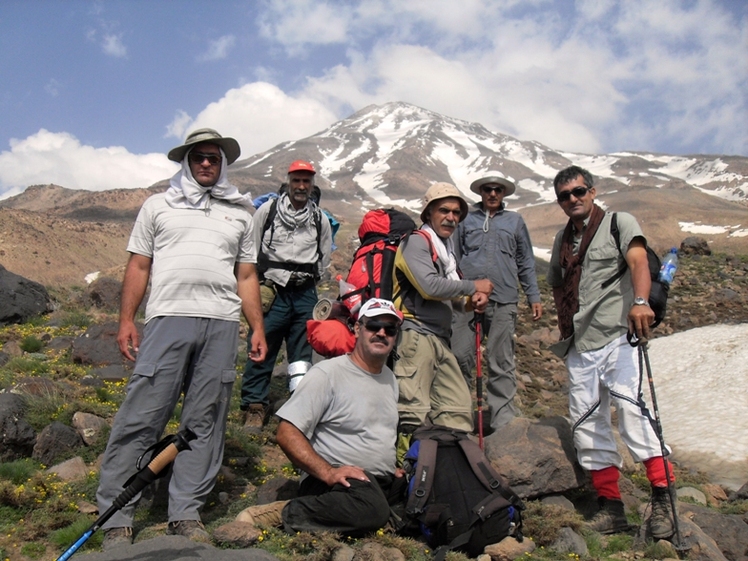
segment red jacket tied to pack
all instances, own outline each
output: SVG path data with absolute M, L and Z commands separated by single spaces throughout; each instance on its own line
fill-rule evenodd
M 355 339 L 350 328 L 357 318 L 357 313 L 360 306 L 370 298 L 375 297 L 391 300 L 393 287 L 392 279 L 395 254 L 400 241 L 416 228 L 414 221 L 405 213 L 390 208 L 371 210 L 364 215 L 358 234 L 361 245 L 355 254 L 345 282 L 349 285 L 349 290 L 344 294 L 340 294 L 339 298 L 349 311 L 349 318 L 340 318 L 338 312 L 323 318 L 316 318 L 307 322 L 308 338 L 313 349 L 322 356 L 328 357 L 337 356 L 353 350 Z M 351 336 L 346 336 L 341 329 L 342 324 L 349 332 Z M 328 305 L 328 309 L 335 308 Z

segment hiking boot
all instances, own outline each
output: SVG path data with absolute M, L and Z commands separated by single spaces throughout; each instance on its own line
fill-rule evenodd
M 262 404 L 251 404 L 246 411 L 244 421 L 244 430 L 249 433 L 254 434 L 259 434 L 263 429 L 266 413 L 266 407 Z
M 211 543 L 211 538 L 201 521 L 197 520 L 182 520 L 178 521 L 173 521 L 168 523 L 166 534 L 169 535 L 181 535 L 195 542 L 207 543 Z
M 244 510 L 237 515 L 236 521 L 247 522 L 256 526 L 273 527 L 280 527 L 282 524 L 282 510 L 289 501 L 277 501 L 267 504 L 253 506 Z
M 105 529 L 102 545 L 103 550 L 107 551 L 111 549 L 125 544 L 130 545 L 133 543 L 133 527 L 115 527 L 113 528 Z
M 598 502 L 600 508 L 596 514 L 588 521 L 584 523 L 584 527 L 589 530 L 602 534 L 610 534 L 624 532 L 629 529 L 629 525 L 625 513 L 623 501 L 599 497 Z
M 658 539 L 666 539 L 670 537 L 674 534 L 674 520 L 669 491 L 668 487 L 652 487 L 652 494 L 650 502 L 651 506 L 651 513 L 649 521 L 649 531 L 653 538 Z

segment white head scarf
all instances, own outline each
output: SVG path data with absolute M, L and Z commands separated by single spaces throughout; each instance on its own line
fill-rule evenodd
M 241 195 L 235 186 L 228 181 L 226 173 L 227 161 L 224 151 L 219 147 L 222 159 L 220 175 L 215 185 L 208 187 L 200 185 L 193 177 L 189 164 L 189 155 L 191 150 L 186 153 L 181 163 L 181 168 L 170 180 L 170 186 L 166 192 L 165 198 L 170 207 L 185 209 L 209 209 L 211 197 L 249 208 L 253 206 L 249 194 Z

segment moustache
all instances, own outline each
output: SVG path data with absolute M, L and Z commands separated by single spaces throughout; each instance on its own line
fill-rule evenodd
M 386 337 L 384 337 L 377 335 L 375 335 L 371 337 L 370 342 L 375 343 L 382 343 L 386 345 L 388 344 L 388 341 Z
M 457 225 L 457 222 L 452 220 L 446 219 L 443 222 L 442 220 L 441 226 L 454 227 L 458 226 Z

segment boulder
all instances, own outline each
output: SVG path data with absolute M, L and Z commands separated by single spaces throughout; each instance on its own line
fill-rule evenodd
M 82 334 L 73 341 L 72 360 L 77 363 L 89 365 L 105 366 L 112 365 L 121 365 L 124 360 L 119 350 L 117 339 L 119 327 L 118 322 L 111 322 L 92 325 Z M 139 332 L 142 338 L 142 326 L 139 326 Z
M 492 561 L 511 561 L 528 555 L 534 551 L 536 547 L 534 542 L 528 538 L 519 543 L 514 537 L 510 536 L 505 538 L 497 544 L 492 544 L 485 547 L 484 552 L 490 556 Z
M 105 419 L 92 414 L 78 411 L 73 415 L 72 422 L 72 426 L 76 429 L 86 445 L 91 445 L 97 442 L 103 433 L 108 429 L 109 425 Z
M 36 316 L 51 312 L 53 308 L 52 301 L 45 287 L 40 284 L 8 271 L 0 264 L 0 325 L 23 323 Z
M 724 514 L 709 508 L 697 505 L 685 503 L 679 503 L 680 517 L 690 520 L 697 525 L 705 533 L 716 542 L 717 547 L 728 560 L 748 560 L 748 526 L 741 516 L 734 514 Z
M 708 243 L 705 239 L 695 236 L 690 236 L 681 241 L 680 253 L 684 255 L 711 255 L 711 250 L 708 245 Z
M 54 463 L 56 459 L 62 455 L 83 445 L 83 442 L 76 430 L 57 421 L 55 421 L 44 428 L 39 435 L 33 448 L 32 457 L 36 460 L 45 465 L 50 465 Z
M 568 422 L 562 417 L 556 416 L 534 420 L 518 417 L 485 439 L 485 454 L 497 471 L 506 478 L 510 486 L 523 498 L 532 498 L 549 494 L 562 493 L 584 486 L 587 477 L 576 462 L 571 432 Z
M 260 505 L 277 501 L 293 499 L 297 497 L 299 485 L 298 481 L 290 480 L 286 477 L 278 476 L 271 479 L 262 485 L 257 490 L 257 497 L 256 504 Z
M 568 527 L 562 527 L 557 538 L 550 547 L 552 549 L 558 553 L 575 554 L 580 557 L 584 557 L 588 555 L 588 549 L 585 540 L 578 534 Z
M 122 282 L 118 280 L 108 277 L 99 277 L 88 285 L 84 297 L 84 303 L 99 309 L 112 312 L 118 312 L 120 305 L 120 299 L 122 288 Z
M 25 402 L 22 396 L 10 393 L 0 393 L 0 462 L 9 462 L 31 456 L 36 439 L 36 432 L 23 417 L 25 413 Z
M 46 472 L 55 474 L 63 481 L 67 482 L 84 479 L 88 474 L 88 469 L 81 457 L 77 456 L 47 469 Z

